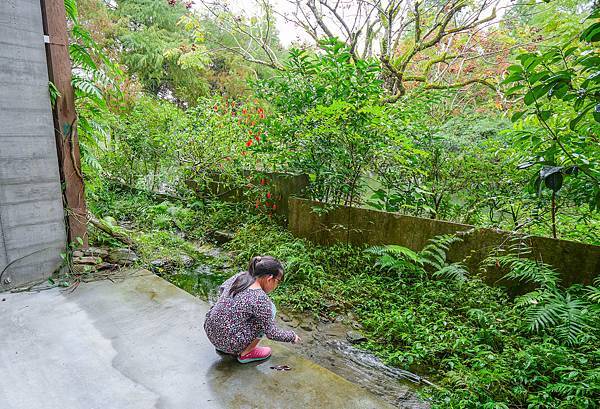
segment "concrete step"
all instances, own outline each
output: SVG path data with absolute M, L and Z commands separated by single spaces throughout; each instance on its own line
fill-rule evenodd
M 293 352 L 293 348 L 266 341 L 273 349 L 273 358 L 260 364 L 240 365 L 234 359 L 218 357 L 205 335 L 202 326 L 209 305 L 152 274 L 144 270 L 131 272 L 126 279 L 116 282 L 105 281 L 81 284 L 72 294 L 55 288 L 37 293 L 0 294 L 0 409 L 105 409 L 143 409 L 282 408 L 392 408 L 372 394 Z M 278 371 L 270 368 L 277 365 L 289 365 L 292 371 Z

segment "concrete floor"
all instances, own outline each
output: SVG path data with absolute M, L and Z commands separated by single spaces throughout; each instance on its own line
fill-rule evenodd
M 293 346 L 269 343 L 274 349 L 274 357 L 260 365 L 241 365 L 232 359 L 218 357 L 205 336 L 202 325 L 208 305 L 151 273 L 143 272 L 132 273 L 123 281 L 115 283 L 106 281 L 83 284 L 71 294 L 55 288 L 37 293 L 0 293 L 0 409 L 126 409 L 151 408 L 193 409 L 216 408 L 392 408 L 368 392 L 293 352 Z M 281 364 L 292 366 L 292 371 L 276 371 L 269 368 Z

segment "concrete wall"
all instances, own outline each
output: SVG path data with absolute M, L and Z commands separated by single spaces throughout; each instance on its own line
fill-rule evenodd
M 47 277 L 61 264 L 60 252 L 64 251 L 66 239 L 60 182 L 51 108 L 48 91 L 48 78 L 40 4 L 39 0 L 0 0 L 0 276 L 0 291 Z
M 373 245 L 396 244 L 418 251 L 424 247 L 429 239 L 439 235 L 474 230 L 464 236 L 464 241 L 451 246 L 448 258 L 452 262 L 465 260 L 471 271 L 477 271 L 482 260 L 494 249 L 501 245 L 509 246 L 511 234 L 505 231 L 477 228 L 473 226 L 360 208 L 336 207 L 321 215 L 311 211 L 315 207 L 323 207 L 322 203 L 296 198 L 289 198 L 289 211 L 288 226 L 293 234 L 321 244 L 331 244 L 337 242 L 344 242 Z M 563 284 L 568 285 L 575 283 L 591 284 L 594 278 L 600 275 L 600 247 L 576 242 L 534 236 L 526 239 L 534 254 L 545 262 L 554 266 L 562 275 Z M 504 273 L 498 269 L 492 268 L 483 272 L 486 281 L 492 284 L 497 283 Z M 515 284 L 503 282 L 511 287 Z
M 277 205 L 276 213 L 286 218 L 289 212 L 288 207 L 288 198 L 294 196 L 301 195 L 309 184 L 309 179 L 307 175 L 303 174 L 295 175 L 291 174 L 271 172 L 259 177 L 253 178 L 252 183 L 259 184 L 261 177 L 266 180 L 265 190 L 270 191 L 271 195 L 269 202 Z M 245 200 L 246 187 L 235 187 L 235 184 L 223 180 L 216 174 L 213 182 L 209 184 L 204 192 L 197 183 L 192 180 L 186 182 L 187 186 L 193 190 L 201 197 L 211 197 L 218 196 L 220 200 L 235 202 L 239 202 Z M 247 177 L 252 172 L 246 171 L 244 173 Z M 262 201 L 267 201 L 266 196 Z

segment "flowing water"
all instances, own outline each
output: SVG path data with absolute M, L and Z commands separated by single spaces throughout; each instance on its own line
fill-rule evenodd
M 428 404 L 418 397 L 416 390 L 424 385 L 432 386 L 428 381 L 415 374 L 385 365 L 381 360 L 368 352 L 357 348 L 350 344 L 346 338 L 347 331 L 353 328 L 341 322 L 315 321 L 310 315 L 300 315 L 282 311 L 277 318 L 279 327 L 293 330 L 303 339 L 302 343 L 291 347 L 298 353 L 352 382 L 361 386 L 400 408 L 428 408 Z M 205 255 L 205 259 L 185 272 L 172 275 L 162 274 L 165 278 L 181 288 L 212 303 L 218 296 L 218 286 L 237 271 L 232 268 L 227 254 L 217 248 L 204 245 L 198 249 Z

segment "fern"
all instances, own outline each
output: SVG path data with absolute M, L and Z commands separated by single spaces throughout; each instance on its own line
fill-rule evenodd
M 525 315 L 528 325 L 528 329 L 532 332 L 540 332 L 554 329 L 556 338 L 561 342 L 570 345 L 576 344 L 581 336 L 589 326 L 588 304 L 583 300 L 579 298 L 574 298 L 568 293 L 564 293 L 554 290 L 542 290 L 529 293 L 516 299 L 516 303 L 517 307 L 525 307 Z
M 510 254 L 508 255 L 493 257 L 488 257 L 483 264 L 487 266 L 495 265 L 506 268 L 510 271 L 502 278 L 525 282 L 526 283 L 534 283 L 546 288 L 555 288 L 560 281 L 559 274 L 551 266 L 540 261 L 521 257 Z
M 468 272 L 465 267 L 462 263 L 452 263 L 441 268 L 433 273 L 433 277 L 440 278 L 449 279 L 453 281 L 462 282 L 466 281 L 467 279 Z
M 432 276 L 436 278 L 449 279 L 453 281 L 462 282 L 467 279 L 468 272 L 462 263 L 447 263 L 447 252 L 452 244 L 463 240 L 455 235 L 443 235 L 432 238 L 421 252 L 417 253 L 406 247 L 397 245 L 379 246 L 371 247 L 365 251 L 378 256 L 377 265 L 385 269 L 399 271 L 403 271 L 411 266 L 421 268 L 427 265 L 434 269 Z
M 595 303 L 600 304 L 600 277 L 597 277 L 594 281 L 594 285 L 592 286 L 587 286 L 586 289 L 587 297 L 591 302 Z
M 406 247 L 398 245 L 388 245 L 386 246 L 377 246 L 367 249 L 367 253 L 368 252 L 375 255 L 382 256 L 386 255 L 395 257 L 400 256 L 419 264 L 420 262 L 419 254 L 413 251 Z
M 440 270 L 447 265 L 446 264 L 447 253 L 450 246 L 454 243 L 463 241 L 461 238 L 454 235 L 441 235 L 430 239 L 428 243 L 419 254 L 423 263 L 431 266 L 436 270 Z

